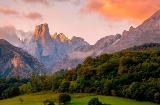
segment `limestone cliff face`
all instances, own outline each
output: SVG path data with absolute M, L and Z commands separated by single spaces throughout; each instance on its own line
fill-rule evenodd
M 31 74 L 33 72 L 40 74 L 43 74 L 47 72 L 47 70 L 37 59 L 30 55 L 25 51 L 12 45 L 6 41 L 1 39 L 0 42 L 0 77 L 4 77 L 17 76 L 24 78 L 28 78 Z
M 56 54 L 55 56 L 53 55 L 57 53 L 56 52 L 54 41 L 52 39 L 49 32 L 48 24 L 46 23 L 38 25 L 35 27 L 35 31 L 33 36 L 27 48 L 27 51 L 32 55 L 38 58 L 43 64 L 48 66 L 54 59 L 58 59 L 57 58 Z
M 80 46 L 86 45 L 90 45 L 88 43 L 83 40 L 85 39 L 74 37 L 76 38 L 71 39 L 71 40 L 66 37 L 63 33 L 58 34 L 56 33 L 52 35 L 50 35 L 49 30 L 48 24 L 47 23 L 43 23 L 45 24 L 38 25 L 35 27 L 35 31 L 33 36 L 30 42 L 28 48 L 27 46 L 27 51 L 32 55 L 38 58 L 45 66 L 49 67 L 56 62 L 63 58 L 67 53 L 72 51 L 76 48 Z
M 39 25 L 36 26 L 35 31 L 33 37 L 31 41 L 32 41 L 37 43 L 37 46 L 41 54 L 39 55 L 44 56 L 46 56 L 53 55 L 54 45 L 52 43 L 51 37 L 49 31 L 48 24 L 46 23 Z M 36 54 L 36 51 L 35 52 Z

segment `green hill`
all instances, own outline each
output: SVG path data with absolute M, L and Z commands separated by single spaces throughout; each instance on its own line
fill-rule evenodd
M 113 105 L 159 105 L 157 104 L 156 104 L 148 102 L 141 102 L 128 99 L 116 97 L 108 96 L 95 95 L 83 94 L 71 94 L 72 98 L 72 101 L 66 105 L 87 105 L 88 101 L 93 98 L 99 98 L 99 99 L 101 102 Z M 43 101 L 47 99 L 51 99 L 54 100 L 56 105 L 58 105 L 57 99 L 59 94 L 54 93 L 50 92 L 46 93 L 40 92 L 41 93 L 31 94 L 27 94 L 23 95 L 8 99 L 2 100 L 0 100 L 0 105 L 43 105 Z M 24 100 L 22 104 L 20 103 L 19 98 L 22 98 Z

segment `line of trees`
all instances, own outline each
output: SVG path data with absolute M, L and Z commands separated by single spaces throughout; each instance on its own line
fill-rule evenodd
M 39 92 L 40 91 L 46 91 L 51 90 L 55 92 L 59 92 L 82 93 L 92 93 L 104 95 L 109 95 L 129 98 L 134 99 L 141 101 L 149 101 L 157 103 L 160 103 L 160 51 L 154 51 L 150 50 L 144 51 L 136 51 L 129 50 L 125 51 L 112 54 L 103 54 L 94 58 L 92 57 L 87 57 L 83 63 L 79 65 L 75 68 L 70 70 L 68 70 L 63 74 L 56 74 L 56 73 L 49 76 L 50 75 L 40 75 L 42 76 L 32 73 L 32 74 L 28 81 L 24 83 L 20 86 L 18 87 L 19 93 L 19 94 Z M 2 94 L 7 94 L 8 88 L 2 92 L 1 95 L 2 98 L 5 98 L 10 97 Z

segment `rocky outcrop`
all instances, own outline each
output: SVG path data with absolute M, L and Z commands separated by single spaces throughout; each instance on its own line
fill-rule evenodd
M 8 42 L 2 39 L 0 39 L 0 77 L 5 77 L 18 76 L 24 78 L 28 78 L 31 74 L 33 72 L 40 74 L 43 74 L 47 72 L 47 70 L 37 59 L 30 55 L 25 51 L 12 45 Z

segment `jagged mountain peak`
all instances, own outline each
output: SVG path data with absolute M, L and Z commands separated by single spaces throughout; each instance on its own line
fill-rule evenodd
M 51 38 L 59 41 L 63 42 L 67 40 L 69 41 L 69 39 L 65 36 L 66 35 L 62 33 L 58 34 L 56 33 L 58 32 L 54 33 L 55 34 L 51 35 Z
M 55 33 L 51 35 L 52 40 L 53 39 L 56 39 L 58 34 L 57 33 L 56 31 Z
M 58 36 L 62 43 L 63 42 L 67 40 L 69 40 L 63 33 L 59 33 L 61 34 L 58 34 Z
M 35 29 L 34 35 L 37 37 L 43 37 L 45 35 L 49 35 L 49 31 L 48 24 L 46 23 L 38 25 L 35 27 Z
M 34 37 L 33 35 L 32 39 L 37 41 L 39 41 L 37 42 L 44 44 L 42 45 L 47 45 L 51 43 L 51 37 L 49 32 L 49 28 L 47 23 L 42 24 L 38 25 L 35 27 Z

